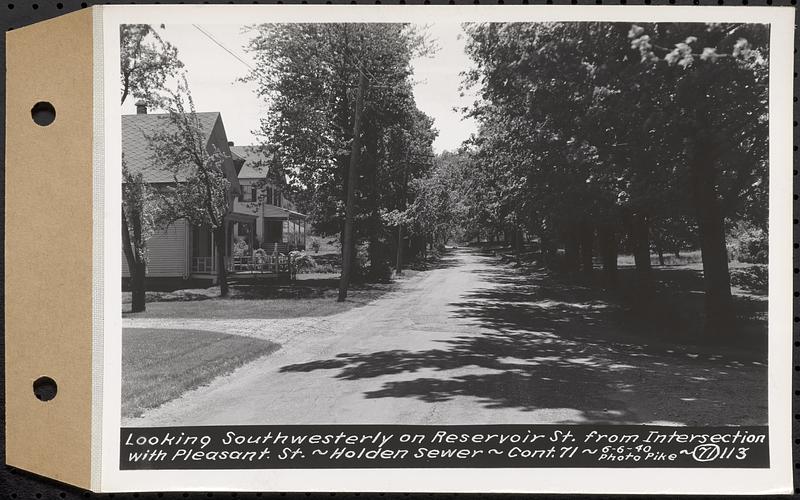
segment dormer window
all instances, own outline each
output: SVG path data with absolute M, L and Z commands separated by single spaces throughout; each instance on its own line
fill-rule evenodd
M 251 201 L 258 201 L 257 187 L 255 186 L 251 186 L 250 189 L 250 193 Z

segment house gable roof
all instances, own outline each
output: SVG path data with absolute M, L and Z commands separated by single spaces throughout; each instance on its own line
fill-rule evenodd
M 169 114 L 162 113 L 160 114 L 144 114 L 122 115 L 121 141 L 123 155 L 127 166 L 132 173 L 142 173 L 144 181 L 150 183 L 173 183 L 175 179 L 174 172 L 154 162 L 152 158 L 153 152 L 147 137 L 161 130 L 167 130 L 174 129 L 174 125 L 169 118 Z M 206 136 L 206 145 L 210 141 L 212 133 L 220 117 L 220 112 L 195 113 Z
M 268 173 L 268 165 L 267 163 L 268 157 L 264 154 L 262 149 L 256 146 L 231 146 L 231 153 L 242 159 L 244 163 L 238 175 L 238 179 L 264 179 Z

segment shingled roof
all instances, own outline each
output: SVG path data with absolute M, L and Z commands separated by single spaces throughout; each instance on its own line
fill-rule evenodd
M 230 148 L 232 153 L 242 159 L 244 163 L 238 175 L 238 179 L 262 179 L 266 177 L 268 172 L 267 157 L 264 155 L 263 150 L 256 146 L 233 146 Z
M 174 128 L 168 114 L 135 114 L 122 116 L 121 138 L 123 155 L 127 166 L 132 173 L 142 172 L 144 181 L 150 183 L 171 183 L 175 181 L 173 172 L 152 162 L 152 151 L 147 137 L 160 130 Z M 196 113 L 208 141 L 216 123 L 220 116 L 219 112 Z

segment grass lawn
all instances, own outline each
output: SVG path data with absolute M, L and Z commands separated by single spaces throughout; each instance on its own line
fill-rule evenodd
M 369 303 L 392 289 L 392 284 L 374 284 L 354 285 L 348 293 L 347 301 L 341 303 L 336 301 L 338 290 L 338 280 L 300 280 L 287 286 L 239 283 L 231 287 L 231 297 L 223 299 L 218 297 L 218 288 L 205 290 L 176 292 L 168 294 L 152 293 L 148 292 L 146 311 L 139 313 L 130 313 L 130 292 L 123 292 L 123 317 L 128 318 L 259 319 L 273 319 L 329 316 Z
M 191 390 L 211 382 L 214 378 L 228 373 L 248 362 L 275 351 L 281 346 L 269 341 L 208 331 L 191 330 L 149 329 L 123 328 L 122 347 L 122 408 L 122 418 L 140 416 L 145 410 L 157 407 Z

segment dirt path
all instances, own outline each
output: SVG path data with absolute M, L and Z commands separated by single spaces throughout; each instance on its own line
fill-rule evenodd
M 590 290 L 554 285 L 545 273 L 524 275 L 492 258 L 469 250 L 456 250 L 443 260 L 439 267 L 403 281 L 397 289 L 365 306 L 324 318 L 269 320 L 199 320 L 125 319 L 124 327 L 197 328 L 265 338 L 281 343 L 282 348 L 202 387 L 124 424 L 133 426 L 240 424 L 380 423 L 428 424 L 447 423 L 565 423 L 766 424 L 766 364 L 756 361 L 738 361 L 721 356 L 635 343 L 617 335 L 619 328 L 610 305 L 591 298 Z

